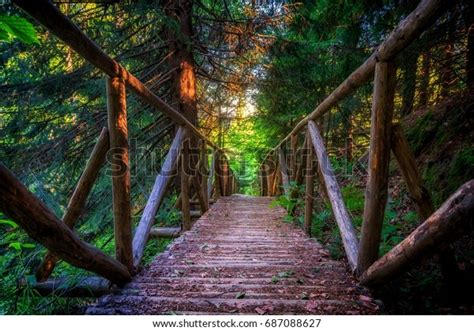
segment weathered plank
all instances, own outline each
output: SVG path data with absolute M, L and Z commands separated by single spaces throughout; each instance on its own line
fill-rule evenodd
M 184 138 L 186 129 L 184 127 L 180 127 L 177 132 L 171 145 L 160 172 L 156 179 L 139 223 L 136 229 L 132 244 L 133 250 L 133 259 L 134 267 L 137 269 L 141 261 L 150 230 L 153 224 L 156 214 L 165 194 L 166 189 L 173 175 L 177 161 L 180 147 Z
M 362 275 L 360 279 L 361 284 L 372 286 L 384 283 L 396 276 L 401 272 L 421 259 L 435 253 L 446 244 L 452 241 L 473 228 L 474 224 L 474 179 L 463 185 L 449 198 L 445 201 L 441 207 L 399 244 L 369 267 Z
M 131 278 L 129 271 L 124 265 L 105 254 L 96 248 L 84 242 L 69 228 L 62 222 L 37 198 L 17 179 L 13 173 L 0 163 L 0 210 L 14 221 L 27 232 L 29 236 L 40 243 L 48 249 L 55 255 L 67 262 L 75 266 L 95 273 L 106 278 L 119 285 L 127 283 Z
M 67 297 L 99 297 L 110 293 L 112 284 L 106 279 L 99 277 L 89 277 L 80 279 L 71 283 L 71 278 L 63 277 L 61 278 L 56 278 L 42 282 L 29 282 L 25 279 L 20 281 L 20 287 L 27 287 L 36 291 L 39 295 L 44 296 Z
M 334 216 L 338 225 L 346 255 L 350 266 L 353 272 L 356 269 L 359 246 L 356 234 L 349 215 L 343 200 L 342 194 L 325 148 L 323 140 L 314 122 L 309 120 L 308 125 L 308 129 L 313 147 L 317 157 L 319 167 L 326 185 L 327 192 Z
M 98 300 L 96 305 L 87 309 L 88 314 L 204 314 L 226 313 L 241 314 L 346 314 L 350 312 L 354 314 L 377 313 L 378 307 L 367 291 L 358 285 L 355 278 L 348 271 L 344 262 L 331 260 L 328 252 L 316 241 L 309 238 L 298 226 L 282 221 L 286 211 L 280 207 L 270 207 L 271 198 L 234 195 L 220 198 L 206 215 L 197 220 L 192 229 L 176 240 L 125 288 Z
M 180 235 L 181 231 L 181 227 L 152 227 L 150 231 L 149 238 L 176 238 Z
M 390 159 L 390 140 L 393 112 L 393 107 L 396 79 L 396 72 L 393 64 L 386 62 L 378 62 L 376 66 L 374 82 L 374 88 L 372 104 L 370 141 L 368 171 L 368 179 L 365 194 L 365 201 L 359 253 L 357 266 L 359 275 L 369 267 L 379 256 L 379 249 L 381 233 L 388 192 L 389 163 Z
M 103 128 L 99 137 L 87 162 L 84 170 L 80 178 L 70 199 L 62 220 L 66 226 L 72 229 L 83 211 L 88 196 L 99 173 L 101 168 L 105 161 L 106 155 L 109 148 L 109 138 L 107 128 Z M 37 269 L 35 274 L 37 281 L 44 281 L 50 276 L 59 258 L 50 252 L 48 252 L 40 266 Z

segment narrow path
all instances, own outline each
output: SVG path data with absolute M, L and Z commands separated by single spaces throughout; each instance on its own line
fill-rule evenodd
M 191 230 L 178 239 L 146 269 L 136 276 L 133 281 L 117 293 L 102 297 L 97 304 L 86 309 L 88 314 L 169 314 L 173 313 L 196 314 L 238 313 L 255 314 L 369 314 L 378 312 L 378 307 L 369 296 L 365 289 L 358 287 L 355 280 L 350 274 L 345 263 L 331 260 L 327 251 L 316 241 L 307 237 L 300 228 L 282 221 L 286 211 L 279 207 L 269 207 L 272 198 L 235 195 L 219 199 L 206 214 L 199 219 Z

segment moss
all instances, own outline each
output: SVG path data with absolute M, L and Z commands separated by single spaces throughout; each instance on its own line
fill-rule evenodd
M 455 155 L 452 161 L 449 166 L 448 177 L 448 187 L 449 191 L 454 191 L 461 185 L 474 177 L 474 147 L 468 147 L 458 151 Z

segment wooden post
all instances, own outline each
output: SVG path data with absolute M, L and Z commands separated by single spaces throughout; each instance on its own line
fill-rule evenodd
M 424 220 L 428 218 L 434 211 L 434 207 L 427 189 L 423 185 L 422 178 L 417 168 L 415 158 L 411 150 L 399 124 L 392 125 L 391 146 L 392 150 L 395 156 L 411 197 L 412 198 L 416 209 L 421 219 Z
M 301 158 L 301 162 L 298 163 L 298 168 L 296 172 L 296 175 L 295 180 L 298 185 L 301 185 L 303 182 L 304 172 L 306 165 L 306 159 L 308 150 L 312 150 L 308 148 L 307 142 L 309 138 L 307 134 L 306 133 L 304 140 L 302 149 L 300 149 Z
M 201 181 L 201 190 L 202 190 L 205 201 L 205 210 L 207 211 L 209 208 L 209 203 L 210 197 L 208 193 L 208 185 L 209 169 L 208 158 L 207 149 L 207 145 L 205 141 L 201 139 L 201 152 L 200 159 Z
M 396 79 L 396 73 L 394 64 L 386 62 L 377 62 L 375 72 L 373 98 L 371 120 L 371 130 L 369 154 L 368 181 L 365 194 L 365 202 L 359 254 L 358 259 L 357 273 L 360 275 L 378 258 L 381 233 L 387 199 L 388 189 L 388 172 L 390 156 L 390 140 L 393 111 L 393 103 Z
M 189 139 L 185 139 L 182 146 L 181 153 L 180 172 L 181 186 L 181 203 L 182 217 L 182 222 L 183 231 L 187 231 L 191 229 L 190 207 L 189 190 L 189 164 L 190 160 L 189 151 Z
M 186 131 L 185 127 L 180 127 L 177 132 L 174 138 L 164 162 L 163 163 L 159 174 L 156 179 L 153 187 L 148 199 L 138 226 L 137 226 L 133 240 L 133 259 L 134 267 L 138 268 L 142 259 L 146 243 L 158 209 L 165 195 L 166 189 L 170 181 L 173 176 L 177 161 L 180 147 L 185 135 Z
M 297 150 L 298 136 L 295 134 L 290 136 L 290 158 L 289 173 L 289 177 L 293 182 L 296 178 L 296 154 Z
M 303 170 L 303 174 L 305 177 L 305 200 L 304 228 L 305 233 L 311 236 L 311 230 L 313 210 L 314 179 L 314 175 L 313 160 L 311 139 L 308 137 L 306 141 L 306 145 L 308 149 L 308 154 L 304 157 L 306 162 L 305 166 Z M 309 136 L 309 132 L 306 134 Z M 305 151 L 302 152 L 305 153 Z
M 209 168 L 210 170 L 207 185 L 207 194 L 210 201 L 212 197 L 212 195 L 215 177 L 216 170 L 215 172 L 216 162 L 216 153 L 217 152 L 213 151 L 211 159 L 211 163 Z
M 339 228 L 343 244 L 349 264 L 352 270 L 355 271 L 357 264 L 358 246 L 358 242 L 356 234 L 347 210 L 336 178 L 328 156 L 324 144 L 323 139 L 320 134 L 318 129 L 313 121 L 308 121 L 308 129 L 313 147 L 317 157 L 319 167 L 326 185 L 327 191 L 335 219 Z
M 70 229 L 62 222 L 15 177 L 16 176 L 0 163 L 0 210 L 25 230 L 30 237 L 36 240 L 61 259 L 75 266 L 95 273 L 106 278 L 121 286 L 131 280 L 130 272 L 124 265 L 105 254 L 96 248 L 84 242 Z
M 87 198 L 97 178 L 101 168 L 105 161 L 106 155 L 109 148 L 109 137 L 107 128 L 103 128 L 96 144 L 95 145 L 72 195 L 70 199 L 62 220 L 66 226 L 72 229 L 80 216 L 85 206 Z M 50 276 L 59 258 L 50 252 L 48 252 L 43 261 L 36 271 L 36 277 L 37 281 L 44 281 Z
M 280 147 L 278 151 L 279 163 L 281 174 L 282 183 L 285 194 L 289 194 L 289 187 L 290 183 L 289 181 L 288 170 L 285 157 L 284 152 L 282 147 Z
M 442 206 L 406 238 L 385 255 L 370 266 L 366 272 L 360 277 L 361 284 L 368 286 L 372 286 L 384 283 L 394 277 L 414 263 L 421 259 L 437 252 L 444 246 L 460 236 L 467 233 L 474 225 L 474 220 L 472 216 L 474 213 L 474 179 L 463 185 L 449 198 L 444 202 Z
M 130 175 L 127 120 L 126 103 L 126 93 L 124 80 L 118 77 L 107 78 L 107 99 L 108 121 L 110 148 L 110 156 L 109 161 L 111 164 L 113 208 L 114 218 L 114 232 L 116 256 L 119 261 L 129 268 L 131 273 L 133 269 L 132 245 L 131 205 L 130 204 Z

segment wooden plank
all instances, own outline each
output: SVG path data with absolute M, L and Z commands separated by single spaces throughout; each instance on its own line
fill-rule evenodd
M 60 278 L 56 278 L 42 282 L 29 282 L 25 279 L 20 281 L 20 287 L 26 287 L 35 290 L 39 295 L 44 296 L 67 297 L 95 297 L 97 298 L 111 293 L 111 282 L 101 277 L 86 277 L 72 282 L 70 278 L 66 277 L 62 277 Z
M 393 103 L 395 90 L 396 76 L 395 68 L 393 64 L 385 62 L 378 62 L 375 71 L 373 99 L 372 104 L 370 141 L 368 171 L 368 180 L 365 195 L 365 201 L 359 253 L 358 260 L 358 269 L 357 271 L 359 275 L 367 269 L 379 256 L 379 248 L 381 233 L 386 205 L 388 192 L 388 183 L 390 152 L 390 140 L 393 111 Z
M 154 239 L 161 238 L 178 238 L 181 232 L 181 228 L 179 227 L 152 227 L 150 231 L 149 238 L 149 239 L 154 238 Z
M 357 259 L 359 246 L 356 234 L 349 215 L 343 200 L 342 194 L 325 148 L 323 140 L 314 122 L 310 121 L 308 124 L 308 129 L 313 147 L 317 157 L 319 167 L 326 185 L 327 191 L 332 208 L 333 213 L 340 231 L 341 237 L 348 261 L 352 271 L 355 271 L 357 264 Z
M 297 150 L 298 136 L 293 134 L 290 138 L 290 156 L 289 173 L 289 177 L 293 182 L 296 178 L 296 156 Z
M 98 140 L 95 145 L 72 195 L 70 199 L 62 220 L 66 226 L 72 229 L 80 216 L 85 206 L 87 198 L 99 174 L 101 168 L 104 164 L 107 152 L 109 149 L 109 137 L 107 128 L 104 127 L 101 132 Z M 50 252 L 47 252 L 43 261 L 36 271 L 36 277 L 37 281 L 44 281 L 50 276 L 59 258 Z
M 130 200 L 130 175 L 129 158 L 128 135 L 126 104 L 126 97 L 125 82 L 120 78 L 115 77 L 106 79 L 107 95 L 108 127 L 109 132 L 110 152 L 108 160 L 111 164 L 113 209 L 114 219 L 114 233 L 116 258 L 133 272 L 132 243 L 131 207 Z
M 311 236 L 311 230 L 313 211 L 313 206 L 314 196 L 313 198 L 314 190 L 314 175 L 313 160 L 311 139 L 309 138 L 306 141 L 306 145 L 308 149 L 308 153 L 305 158 L 306 163 L 304 169 L 305 186 L 305 190 L 304 207 L 305 205 L 304 223 L 303 228 L 305 233 L 309 236 Z M 309 136 L 309 132 L 306 134 Z
M 70 229 L 62 222 L 37 198 L 0 162 L 0 209 L 6 216 L 10 218 L 26 231 L 29 236 L 40 243 L 48 249 L 55 255 L 67 262 L 75 266 L 95 273 L 106 278 L 119 285 L 123 285 L 131 280 L 131 275 L 127 268 L 123 264 L 108 256 L 96 248 L 84 242 Z
M 316 121 L 318 119 L 332 108 L 341 100 L 350 95 L 360 87 L 371 79 L 377 61 L 391 61 L 416 38 L 451 6 L 457 1 L 431 0 L 422 0 L 412 12 L 394 28 L 387 38 L 380 44 L 375 52 L 359 67 L 355 70 L 324 100 L 307 116 L 298 123 L 294 128 L 275 148 L 279 148 L 283 143 L 302 130 L 310 120 Z
M 286 162 L 286 160 L 283 149 L 282 150 L 281 146 L 278 152 L 279 164 L 281 175 L 283 189 L 286 195 L 290 194 L 289 193 L 289 187 L 290 183 L 289 179 L 288 170 Z
M 183 231 L 187 231 L 191 229 L 190 205 L 189 188 L 189 173 L 190 169 L 189 165 L 190 161 L 189 148 L 189 139 L 185 139 L 182 145 L 180 159 L 180 179 L 181 201 L 182 221 L 182 225 Z
M 367 269 L 362 275 L 360 279 L 361 284 L 367 286 L 373 286 L 385 283 L 402 272 L 422 258 L 436 253 L 442 247 L 464 234 L 474 226 L 472 214 L 474 216 L 474 179 L 463 185 L 449 198 L 444 202 L 442 206 L 405 239 Z
M 128 71 L 116 61 L 109 56 L 93 41 L 87 37 L 83 31 L 66 16 L 49 0 L 37 0 L 33 1 L 25 0 L 15 0 L 14 3 L 55 35 L 61 40 L 94 66 L 102 71 L 110 77 L 121 77 L 132 91 L 144 102 L 152 106 L 173 120 L 175 123 L 186 126 L 188 130 L 199 138 L 205 140 L 208 144 L 214 148 L 219 149 L 219 147 L 202 135 L 196 127 L 179 112 L 167 104 L 147 87 L 136 77 Z
M 157 211 L 163 200 L 165 193 L 173 174 L 178 158 L 180 146 L 184 138 L 186 130 L 184 127 L 180 127 L 177 132 L 171 145 L 160 172 L 156 179 L 139 223 L 136 229 L 132 244 L 133 250 L 133 259 L 134 267 L 137 268 L 140 264 L 151 227 L 152 227 Z

